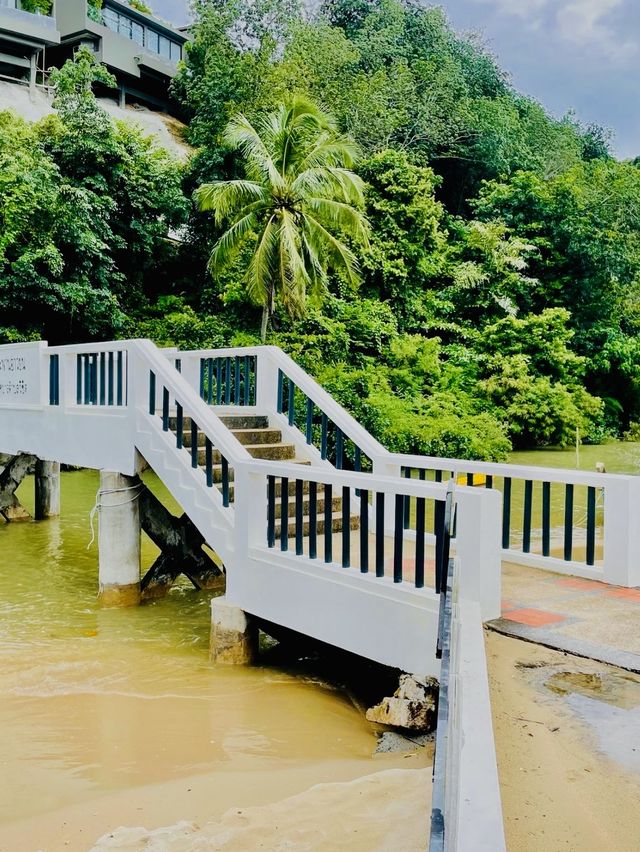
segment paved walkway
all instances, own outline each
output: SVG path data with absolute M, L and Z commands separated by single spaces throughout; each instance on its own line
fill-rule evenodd
M 581 656 L 587 657 L 636 672 L 640 672 L 640 589 L 627 589 L 587 580 L 560 575 L 503 562 L 503 590 L 502 617 L 488 625 L 496 631 Z

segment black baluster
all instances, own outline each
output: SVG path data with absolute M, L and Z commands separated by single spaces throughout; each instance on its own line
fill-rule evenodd
M 289 378 L 288 383 L 288 422 L 291 427 L 295 424 L 295 385 L 293 381 Z
M 222 358 L 215 358 L 215 368 L 216 384 L 215 393 L 216 405 L 221 405 L 223 397 L 223 379 Z M 213 359 L 211 359 L 210 380 L 213 373 Z
M 361 488 L 359 492 L 360 504 L 360 569 L 361 573 L 368 573 L 369 569 L 369 536 L 368 532 L 369 520 L 369 505 L 368 500 L 369 492 Z
M 163 387 L 163 396 L 162 419 L 162 427 L 165 432 L 169 430 L 169 393 L 168 389 Z
M 231 358 L 227 357 L 225 360 L 225 368 L 224 372 L 225 380 L 224 393 L 224 397 L 225 405 L 229 405 L 231 400 Z
M 415 563 L 415 584 L 416 588 L 424 588 L 425 561 L 425 530 L 426 502 L 426 498 L 417 498 L 416 505 L 416 540 Z
M 587 534 L 586 557 L 587 565 L 591 566 L 595 565 L 595 549 L 596 527 L 596 487 L 588 487 L 587 492 Z
M 77 354 L 76 361 L 76 401 L 79 406 L 82 402 L 82 380 L 83 376 L 82 371 L 82 356 Z
M 565 499 L 564 542 L 564 557 L 565 561 L 572 561 L 573 549 L 573 518 L 574 496 L 574 484 L 567 483 L 565 489 Z
M 100 352 L 99 383 L 99 403 L 102 407 L 105 405 L 106 397 L 105 393 L 106 391 L 106 352 Z
M 114 382 L 115 378 L 114 363 L 114 352 L 108 352 L 107 375 L 108 390 L 107 395 L 108 400 L 107 404 L 110 406 L 114 406 Z M 155 414 L 155 406 L 154 411 L 149 413 Z
M 295 531 L 296 553 L 297 557 L 303 555 L 304 512 L 303 509 L 303 488 L 304 484 L 302 479 L 296 479 L 295 484 Z
M 201 399 L 205 400 L 206 389 L 205 382 L 206 359 L 200 358 L 199 385 L 199 393 Z
M 410 527 L 410 520 L 411 498 L 409 495 L 404 495 L 403 525 L 403 529 L 408 530 Z M 412 470 L 409 466 L 402 469 L 405 478 L 410 479 L 412 475 Z
M 502 540 L 502 549 L 510 549 L 510 529 L 512 481 L 510 477 L 504 477 L 503 507 Z
M 444 500 L 436 500 L 434 511 L 434 530 L 436 538 L 435 553 L 435 591 L 439 593 L 443 583 L 442 568 L 445 540 L 445 530 L 444 530 L 446 514 L 446 505 Z
M 244 385 L 243 389 L 244 393 L 244 405 L 249 407 L 251 398 L 251 385 L 250 362 L 250 357 L 245 355 L 244 360 Z
M 241 364 L 240 356 L 235 356 L 234 373 L 234 402 L 236 406 L 240 406 L 241 396 L 240 371 L 240 362 Z
M 229 471 L 228 460 L 221 454 L 221 465 L 222 487 L 223 506 L 228 507 L 230 502 L 229 495 L 230 495 L 229 484 Z
M 84 399 L 83 397 L 84 406 L 90 404 L 91 396 L 91 388 L 90 365 L 90 356 L 86 354 L 83 355 L 84 371 Z
M 403 495 L 397 494 L 395 498 L 395 519 L 394 542 L 394 550 L 393 579 L 394 583 L 401 583 L 403 578 L 403 548 L 404 526 L 403 522 L 404 514 L 404 500 Z
M 343 469 L 344 463 L 344 438 L 342 430 L 336 426 L 335 457 L 336 462 L 335 465 L 337 469 Z
M 305 435 L 307 444 L 312 444 L 313 436 L 313 414 L 314 404 L 311 398 L 307 397 L 306 404 L 306 433 Z
M 376 507 L 376 551 L 375 555 L 376 565 L 376 577 L 384 577 L 384 556 L 385 534 L 385 497 L 384 493 L 376 493 L 375 501 Z
M 328 444 L 328 418 L 326 414 L 322 412 L 321 417 L 321 457 L 323 460 L 327 460 Z
M 533 482 L 530 480 L 525 481 L 524 502 L 523 525 L 523 553 L 529 553 L 531 548 L 531 530 Z
M 551 520 L 551 482 L 543 482 L 542 487 L 542 554 L 547 558 L 550 554 L 550 542 Z
M 267 490 L 267 542 L 269 548 L 274 548 L 276 539 L 275 530 L 276 486 L 275 476 L 269 475 L 267 478 L 268 485 Z
M 197 469 L 199 465 L 199 461 L 198 457 L 199 453 L 199 445 L 198 426 L 192 417 L 191 424 L 191 460 L 192 468 Z
M 332 550 L 332 535 L 333 531 L 332 518 L 332 506 L 333 502 L 332 493 L 332 486 L 326 483 L 324 486 L 324 541 L 325 553 L 324 557 L 325 563 L 330 563 L 333 561 Z
M 350 501 L 351 493 L 349 487 L 343 485 L 342 492 L 342 567 L 346 568 L 350 567 L 350 545 L 351 523 L 351 512 Z
M 176 400 L 176 445 L 177 449 L 182 449 L 184 437 L 184 426 L 183 407 Z
M 123 352 L 118 350 L 116 357 L 116 402 L 117 406 L 123 406 L 123 390 L 124 386 L 123 379 Z
M 281 481 L 281 514 L 280 521 L 281 525 L 280 534 L 280 545 L 282 551 L 288 551 L 288 534 L 289 512 L 289 482 L 288 478 L 283 477 Z
M 211 440 L 207 437 L 205 437 L 205 470 L 207 487 L 213 487 L 214 483 L 213 468 L 213 446 Z
M 309 559 L 317 559 L 317 482 L 311 480 L 309 483 Z
M 283 390 L 284 376 L 283 372 L 280 368 L 278 371 L 277 390 L 277 413 L 283 413 Z

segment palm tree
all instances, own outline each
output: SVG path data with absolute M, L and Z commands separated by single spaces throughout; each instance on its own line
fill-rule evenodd
M 363 204 L 363 181 L 351 171 L 358 153 L 354 142 L 339 135 L 332 119 L 307 99 L 298 96 L 252 124 L 242 113 L 231 119 L 224 132 L 225 144 L 243 154 L 246 178 L 205 184 L 196 190 L 196 200 L 200 210 L 214 212 L 216 224 L 228 226 L 214 247 L 209 260 L 209 269 L 213 275 L 236 259 L 241 248 L 250 243 L 252 247 L 245 273 L 245 285 L 250 299 L 263 307 L 261 338 L 265 342 L 269 322 L 277 297 L 293 319 L 303 316 L 308 296 L 318 298 L 325 291 L 328 269 L 341 269 L 353 284 L 359 279 L 359 267 L 355 254 L 343 240 L 346 235 L 355 244 L 367 244 L 368 225 L 361 211 Z

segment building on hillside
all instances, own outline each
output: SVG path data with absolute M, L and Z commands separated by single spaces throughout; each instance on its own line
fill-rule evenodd
M 117 79 L 119 104 L 123 107 L 128 102 L 137 102 L 156 109 L 167 110 L 169 105 L 168 90 L 189 37 L 183 32 L 149 15 L 139 12 L 120 0 L 105 0 L 99 10 L 85 0 L 53 0 L 49 16 L 23 10 L 23 0 L 0 0 L 0 74 L 36 86 L 39 72 L 52 66 L 61 66 L 82 45 L 88 46 Z M 13 57 L 17 60 L 12 67 L 6 62 Z
M 22 9 L 20 0 L 0 0 L 0 79 L 28 84 L 33 90 L 38 78 L 38 71 L 42 74 L 46 65 L 47 50 L 60 44 L 60 36 L 54 17 L 29 12 Z

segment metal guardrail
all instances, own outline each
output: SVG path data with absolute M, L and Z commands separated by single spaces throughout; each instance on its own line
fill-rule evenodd
M 451 700 L 450 689 L 451 644 L 453 612 L 453 594 L 455 567 L 455 560 L 450 557 L 450 543 L 455 522 L 454 483 L 451 483 L 445 500 L 440 568 L 440 603 L 439 622 L 436 655 L 441 660 L 435 750 L 434 756 L 431 824 L 429 852 L 445 852 L 446 820 L 446 801 L 448 789 L 448 777 L 450 770 L 448 757 L 449 747 L 449 723 Z

